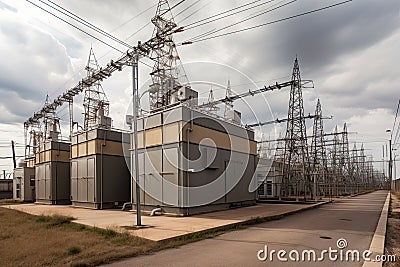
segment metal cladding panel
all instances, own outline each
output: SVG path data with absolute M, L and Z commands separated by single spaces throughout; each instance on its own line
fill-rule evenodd
M 238 179 L 238 181 L 231 191 L 227 193 L 227 202 L 235 202 L 239 200 L 256 200 L 256 192 L 249 192 L 248 189 L 254 173 L 256 164 L 256 156 L 250 155 L 247 164 L 244 162 L 235 162 L 237 161 L 232 162 L 234 173 L 233 175 L 227 177 L 227 185 L 233 185 Z M 233 152 L 234 155 L 238 153 Z
M 161 196 L 162 192 L 162 179 L 161 175 L 162 169 L 162 155 L 161 150 L 154 150 L 152 151 L 146 151 L 144 155 L 146 156 L 145 165 L 145 179 L 140 180 L 140 183 L 145 189 L 149 194 L 144 195 L 144 203 L 150 204 L 157 204 L 157 201 L 153 198 L 148 195 L 155 196 Z
M 155 128 L 148 130 L 145 131 L 145 146 L 147 147 L 154 146 L 162 144 L 162 128 L 160 127 L 156 128 Z
M 142 118 L 138 118 L 137 123 L 137 127 L 138 131 L 139 131 L 143 130 L 144 120 L 143 116 Z
M 55 202 L 55 204 L 67 204 L 69 201 L 71 193 L 70 163 L 60 162 L 53 162 L 52 164 L 52 168 L 53 178 L 52 183 L 54 188 L 52 197 Z
M 173 148 L 165 149 L 165 153 L 163 153 L 163 181 L 162 190 L 163 202 L 169 205 L 178 206 L 179 204 L 179 187 L 178 189 L 179 183 L 179 175 L 178 171 L 179 163 L 179 155 L 178 157 L 179 147 Z
M 78 163 L 78 170 L 77 189 L 77 199 L 74 200 L 81 201 L 87 202 L 87 158 L 82 158 L 77 161 Z
M 96 181 L 99 192 L 96 199 L 97 204 L 102 199 L 104 203 L 112 203 L 117 202 L 121 203 L 130 201 L 130 173 L 125 161 L 123 157 L 108 155 L 103 155 L 103 162 L 102 173 L 103 179 L 102 186 L 100 185 L 101 181 L 100 170 L 101 172 L 100 164 L 101 156 L 97 155 L 96 161 L 97 165 Z M 104 189 L 103 190 L 103 195 L 101 199 L 100 195 L 100 188 Z
M 78 157 L 79 157 L 87 155 L 87 142 L 82 143 L 78 144 Z
M 144 124 L 145 129 L 148 129 L 161 126 L 162 124 L 162 118 L 161 114 L 163 113 L 157 113 L 148 117 L 147 118 Z
M 44 173 L 44 166 L 42 165 L 38 165 L 35 169 L 35 180 L 36 194 L 36 198 L 39 199 L 43 199 L 45 196 L 45 185 L 42 173 Z
M 90 158 L 88 159 L 87 160 L 87 201 L 92 202 L 96 201 L 95 200 L 95 158 Z
M 78 198 L 78 163 L 75 159 L 74 161 L 71 161 L 71 196 L 72 200 L 77 200 Z
M 52 187 L 51 180 L 52 182 L 51 176 L 51 172 L 50 163 L 46 163 L 48 164 L 45 164 L 45 194 L 44 199 L 46 199 L 50 200 L 52 196 Z
M 257 143 L 254 141 L 250 141 L 250 140 L 225 133 L 201 126 L 195 125 L 192 126 L 192 131 L 189 132 L 185 130 L 190 126 L 186 124 L 182 132 L 182 141 L 186 141 L 188 140 L 192 143 L 200 144 L 208 139 L 210 139 L 214 142 L 216 147 L 227 150 L 232 150 L 255 155 L 257 154 Z M 205 145 L 213 146 L 212 143 L 210 144 L 205 143 Z
M 170 110 L 165 111 L 163 114 L 163 123 L 164 125 L 173 123 L 182 121 L 183 119 L 182 114 L 182 110 L 179 106 L 178 108 L 174 108 Z
M 164 144 L 179 142 L 180 132 L 180 124 L 178 123 L 174 123 L 172 124 L 164 125 L 163 128 L 163 135 L 162 133 L 163 139 L 163 144 L 166 145 Z
M 78 143 L 84 142 L 89 139 L 87 138 L 89 133 L 90 132 L 81 132 L 83 133 L 79 133 L 77 136 Z M 92 130 L 91 132 L 93 132 Z

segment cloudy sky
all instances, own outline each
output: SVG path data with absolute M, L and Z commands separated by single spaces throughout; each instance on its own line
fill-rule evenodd
M 324 122 L 325 132 L 331 132 L 337 124 L 340 130 L 346 121 L 350 133 L 351 149 L 355 141 L 358 146 L 363 142 L 368 154 L 372 154 L 376 160 L 382 160 L 382 147 L 391 136 L 384 131 L 392 128 L 399 97 L 400 70 L 400 0 L 355 0 L 343 5 L 316 13 L 243 32 L 177 47 L 188 78 L 204 98 L 208 97 L 209 84 L 213 84 L 216 98 L 224 96 L 223 86 L 230 80 L 234 92 L 239 93 L 262 86 L 289 80 L 295 56 L 299 57 L 302 79 L 312 79 L 316 88 L 305 88 L 303 93 L 305 113 L 313 113 L 317 97 L 321 100 L 323 113 L 335 118 Z M 84 68 L 86 64 L 89 50 L 92 45 L 101 66 L 119 57 L 120 53 L 23 0 L 0 0 L 0 157 L 10 156 L 9 140 L 23 144 L 23 122 L 43 105 L 47 93 L 52 98 L 71 87 L 85 75 Z M 66 1 L 52 0 L 57 4 L 132 45 L 150 38 L 154 29 L 150 21 L 155 12 L 157 0 L 104 0 Z M 340 0 L 304 0 L 260 1 L 247 7 L 258 6 L 247 11 L 210 23 L 176 34 L 175 41 L 179 44 L 201 34 L 219 29 L 253 16 L 258 16 L 218 32 L 220 34 L 277 20 L 340 2 Z M 277 92 L 266 93 L 262 97 L 250 98 L 235 104 L 243 114 L 243 124 L 287 117 L 288 88 Z M 173 10 L 176 22 L 183 26 L 252 1 L 213 0 L 187 0 Z M 110 103 L 111 116 L 115 127 L 122 128 L 131 93 L 131 74 L 128 68 L 102 83 Z M 122 51 L 128 49 L 67 18 L 70 22 Z M 140 67 L 140 83 L 144 92 L 151 69 L 142 63 Z M 75 120 L 80 121 L 82 97 L 75 100 Z M 64 106 L 57 111 L 65 126 L 68 120 L 68 109 Z M 0 169 L 11 170 L 11 160 L 0 160 Z M 56 12 L 43 3 L 52 4 L 48 1 L 30 0 L 34 3 L 52 12 Z M 312 121 L 307 121 L 308 132 L 312 127 Z M 277 125 L 278 132 L 284 130 L 284 125 Z M 18 148 L 17 155 L 23 155 L 23 148 Z M 382 169 L 383 163 L 375 163 L 376 168 Z M 149 59 L 143 59 L 144 64 L 153 64 Z M 171 6 L 181 1 L 169 0 Z M 142 100 L 145 107 L 147 99 L 146 95 Z

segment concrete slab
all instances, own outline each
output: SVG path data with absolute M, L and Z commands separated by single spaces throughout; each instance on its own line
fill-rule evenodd
M 69 206 L 32 204 L 24 204 L 4 206 L 4 207 L 35 215 L 60 215 L 69 216 L 75 218 L 74 222 L 82 224 L 106 229 L 111 228 L 118 231 L 128 230 L 132 234 L 137 236 L 155 241 L 159 241 L 173 238 L 193 233 L 245 222 L 257 218 L 265 218 L 288 214 L 315 207 L 327 202 L 322 202 L 314 204 L 266 204 L 264 203 L 249 207 L 227 210 L 186 217 L 158 216 L 142 216 L 142 223 L 148 228 L 132 229 L 136 222 L 136 213 L 117 210 L 94 210 Z

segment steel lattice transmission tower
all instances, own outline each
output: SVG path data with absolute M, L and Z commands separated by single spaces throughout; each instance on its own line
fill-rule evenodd
M 173 18 L 168 1 L 166 0 L 159 0 L 157 8 L 156 14 L 151 20 L 155 27 L 153 33 L 153 37 L 159 37 L 151 52 L 150 58 L 154 60 L 155 62 L 151 73 L 152 83 L 149 87 L 150 105 L 150 109 L 152 110 L 174 103 L 182 98 L 185 98 L 183 88 L 188 87 L 188 80 L 184 71 L 174 42 L 171 30 L 177 26 Z M 164 34 L 167 32 L 171 32 L 168 34 Z
M 354 179 L 357 190 L 357 191 L 359 190 L 361 185 L 362 185 L 360 178 L 359 160 L 357 147 L 355 143 L 354 145 L 351 154 L 351 175 L 353 178 Z
M 292 195 L 292 191 L 297 196 L 302 190 L 305 197 L 307 193 L 307 188 L 310 189 L 309 168 L 309 158 L 307 142 L 306 127 L 304 116 L 304 112 L 302 92 L 302 85 L 298 60 L 296 57 L 294 64 L 292 76 L 292 81 L 290 95 L 287 126 L 285 140 L 284 159 L 281 192 L 281 196 L 285 196 Z
M 93 85 L 85 89 L 84 102 L 83 104 L 84 108 L 84 130 L 87 130 L 95 126 L 101 124 L 98 119 L 104 116 L 108 116 L 109 112 L 109 104 L 108 100 L 100 83 L 100 81 L 96 81 Z M 95 72 L 99 70 L 99 66 L 93 50 L 91 47 L 86 68 L 88 77 L 92 75 Z
M 315 176 L 314 182 L 318 185 L 324 185 L 327 181 L 327 162 L 325 146 L 323 124 L 322 110 L 319 98 L 316 107 L 314 120 L 313 131 L 313 136 L 311 146 L 311 152 L 310 156 L 311 164 L 311 168 Z
M 347 192 L 348 186 L 352 186 L 352 180 L 350 166 L 350 153 L 349 149 L 348 136 L 347 125 L 345 122 L 343 128 L 341 144 L 340 155 L 341 155 L 340 160 L 340 164 L 342 171 L 342 182 L 345 186 L 345 193 L 349 193 Z

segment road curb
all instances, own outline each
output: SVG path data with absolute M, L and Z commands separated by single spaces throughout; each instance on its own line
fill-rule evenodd
M 388 213 L 391 195 L 391 194 L 389 191 L 381 213 L 377 226 L 370 245 L 369 249 L 373 254 L 371 255 L 384 255 L 384 254 L 386 231 L 388 217 Z M 363 267 L 375 267 L 382 266 L 384 262 L 379 262 L 369 261 L 363 263 Z
M 186 234 L 161 240 L 157 241 L 157 242 L 161 243 L 175 241 L 181 241 L 192 240 L 193 242 L 208 238 L 212 236 L 217 234 L 221 234 L 228 231 L 237 229 L 237 230 L 245 228 L 249 226 L 270 221 L 277 220 L 284 218 L 284 217 L 298 213 L 316 208 L 326 204 L 331 203 L 331 201 L 325 201 L 319 203 L 313 204 L 309 206 L 296 210 L 274 215 L 261 217 L 255 217 L 244 221 L 232 223 L 225 225 L 211 228 L 204 230 Z

